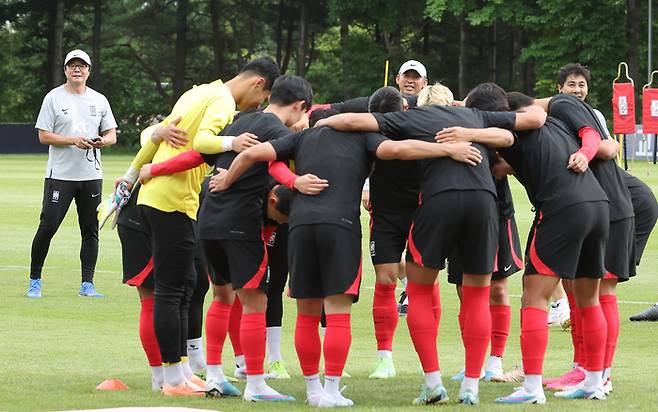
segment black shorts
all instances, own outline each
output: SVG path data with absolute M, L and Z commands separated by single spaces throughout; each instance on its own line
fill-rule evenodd
M 636 245 L 634 235 L 634 218 L 627 218 L 610 223 L 609 235 L 606 247 L 605 256 L 606 279 L 616 279 L 620 282 L 626 281 L 636 274 L 635 265 L 635 251 Z
M 360 235 L 337 225 L 330 224 L 299 225 L 289 231 L 289 248 L 288 259 L 290 266 L 290 295 L 294 298 L 321 298 L 338 294 L 346 294 L 358 297 L 361 278 L 361 240 Z
M 494 267 L 492 276 L 492 280 L 500 280 L 505 279 L 524 268 L 520 242 L 517 226 L 514 216 L 508 218 L 499 218 L 499 237 L 497 254 L 494 263 Z M 461 285 L 463 277 L 463 269 L 459 258 L 453 253 L 448 259 L 448 282 L 452 284 Z
M 416 212 L 410 232 L 407 259 L 423 267 L 441 269 L 445 268 L 445 260 L 454 252 L 463 263 L 463 269 L 465 274 L 492 274 L 498 243 L 498 213 L 494 196 L 490 192 L 477 190 L 478 191 L 448 191 L 439 193 L 424 201 Z
M 539 274 L 557 276 L 565 279 L 586 278 L 602 278 L 605 273 L 604 263 L 606 244 L 609 232 L 609 214 L 608 203 L 604 201 L 578 203 L 564 208 L 558 213 L 546 218 L 538 211 L 539 217 L 536 221 L 530 241 L 526 263 L 525 275 Z
M 395 213 L 380 211 L 373 209 L 370 214 L 370 254 L 373 265 L 393 263 L 397 263 L 401 261 L 402 255 L 407 244 L 407 239 L 409 231 L 414 215 L 414 211 L 403 213 Z
M 212 283 L 219 286 L 231 283 L 234 290 L 243 289 L 260 289 L 265 292 L 269 278 L 267 267 L 267 253 L 265 241 L 223 240 L 202 240 L 203 246 L 207 261 L 210 267 L 210 275 Z
M 127 226 L 119 224 L 117 227 L 119 238 L 121 243 L 123 276 L 123 283 L 133 286 L 139 286 L 148 289 L 154 289 L 153 263 L 151 239 L 148 233 L 143 231 L 133 229 Z
M 288 278 L 288 235 L 288 225 L 286 224 L 280 226 L 275 230 L 270 238 L 266 239 L 268 259 L 269 283 L 269 289 L 276 288 L 271 292 L 278 293 L 282 293 Z

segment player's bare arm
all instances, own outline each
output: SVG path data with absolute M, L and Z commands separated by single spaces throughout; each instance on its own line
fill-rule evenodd
M 315 127 L 328 126 L 339 131 L 356 131 L 379 132 L 379 125 L 373 115 L 368 113 L 343 113 L 320 120 L 316 123 Z
M 379 159 L 388 160 L 396 159 L 403 160 L 415 160 L 438 157 L 449 157 L 457 161 L 471 165 L 475 165 L 480 163 L 482 159 L 482 155 L 478 149 L 472 146 L 470 142 L 463 142 L 444 144 L 439 144 L 426 142 L 415 140 L 409 140 L 395 141 L 387 140 L 380 145 L 377 150 L 376 155 Z
M 470 142 L 474 142 L 481 143 L 493 148 L 504 147 L 509 147 L 513 145 L 514 141 L 513 134 L 508 130 L 493 127 L 489 128 L 466 128 L 457 126 L 444 129 L 438 132 L 435 137 L 436 142 L 441 143 Z

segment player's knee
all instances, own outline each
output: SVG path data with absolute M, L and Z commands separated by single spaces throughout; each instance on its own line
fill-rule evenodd
M 490 304 L 497 305 L 502 305 L 507 304 L 508 300 L 508 293 L 506 285 L 504 282 L 496 281 L 492 281 L 490 291 Z

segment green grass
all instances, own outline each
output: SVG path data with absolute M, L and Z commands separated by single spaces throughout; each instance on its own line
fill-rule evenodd
M 43 299 L 29 300 L 23 296 L 27 288 L 30 247 L 37 226 L 41 202 L 46 156 L 0 156 L 0 237 L 0 274 L 7 288 L 0 299 L 0 410 L 15 411 L 79 409 L 127 406 L 183 406 L 218 410 L 300 410 L 308 408 L 301 401 L 283 405 L 254 405 L 237 400 L 166 399 L 150 391 L 150 372 L 140 345 L 137 332 L 139 306 L 136 291 L 121 284 L 120 248 L 116 232 L 104 228 L 101 234 L 101 247 L 95 283 L 107 298 L 95 300 L 78 297 L 79 277 L 79 232 L 73 207 L 53 240 L 43 273 Z M 401 319 L 394 346 L 398 377 L 384 382 L 367 379 L 375 360 L 375 345 L 371 314 L 374 274 L 367 256 L 364 260 L 364 277 L 361 300 L 353 309 L 353 342 L 346 369 L 354 377 L 345 381 L 348 386 L 346 394 L 356 402 L 355 410 L 417 410 L 409 404 L 417 394 L 422 380 L 405 321 Z M 647 307 L 644 303 L 620 303 L 622 329 L 613 376 L 615 392 L 606 402 L 567 401 L 549 398 L 550 410 L 657 410 L 656 390 L 658 323 L 636 324 L 628 322 L 628 316 Z M 459 386 L 446 379 L 462 367 L 463 351 L 457 326 L 457 300 L 452 288 L 441 274 L 443 313 L 438 346 L 441 365 L 453 403 L 441 409 L 459 408 L 454 404 Z M 655 235 L 650 241 L 637 277 L 619 288 L 619 300 L 626 302 L 655 302 L 658 298 L 656 268 L 658 241 Z M 282 349 L 293 379 L 273 382 L 272 386 L 303 400 L 305 391 L 293 346 L 294 302 L 286 298 Z M 564 372 L 570 363 L 570 336 L 566 333 L 552 328 L 545 366 L 546 376 L 552 376 Z M 513 313 L 512 329 L 504 363 L 508 369 L 520 360 L 518 314 L 521 277 L 517 274 L 511 281 Z M 481 388 L 482 408 L 489 410 L 520 410 L 493 404 L 494 397 L 511 393 L 513 385 L 484 383 Z M 532 215 L 523 190 L 513 181 L 513 189 L 521 238 L 525 238 Z M 111 180 L 125 169 L 130 158 L 126 156 L 106 156 L 104 162 L 106 195 L 111 187 Z M 658 192 L 658 168 L 639 162 L 632 164 L 633 172 Z M 130 387 L 130 391 L 115 393 L 98 392 L 93 388 L 106 378 L 120 378 Z M 225 365 L 232 365 L 232 351 L 227 343 Z

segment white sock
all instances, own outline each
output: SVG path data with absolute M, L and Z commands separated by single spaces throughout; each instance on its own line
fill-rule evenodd
M 587 371 L 586 369 L 585 374 L 586 376 L 583 382 L 584 390 L 588 392 L 593 392 L 602 386 L 602 371 Z
M 401 278 L 400 281 L 402 284 L 405 290 L 406 290 L 407 286 L 407 277 L 403 277 L 405 278 Z
M 392 359 L 392 351 L 384 350 L 378 350 L 378 354 L 379 358 L 388 359 Z
M 206 363 L 203 348 L 202 338 L 198 338 L 194 339 L 187 339 L 187 350 L 190 367 L 194 373 L 201 371 L 205 369 Z
M 488 359 L 485 368 L 485 370 L 502 370 L 502 357 L 495 356 L 491 355 Z
M 321 337 L 324 338 L 326 334 L 326 327 L 321 327 L 320 330 Z
M 341 377 L 339 376 L 325 376 L 325 383 L 324 388 L 325 392 L 329 394 L 333 394 L 340 393 L 340 388 L 339 388 Z
M 463 380 L 462 381 L 460 389 L 460 394 L 468 390 L 472 391 L 476 396 L 479 392 L 479 378 L 470 378 L 465 376 Z
M 206 367 L 207 373 L 206 378 L 209 382 L 211 380 L 218 381 L 225 381 L 226 379 L 223 372 L 223 368 L 221 364 L 219 365 L 207 365 L 207 369 Z
M 525 375 L 525 378 L 523 386 L 527 393 L 536 393 L 542 389 L 542 375 Z
M 440 371 L 436 371 L 436 372 L 425 373 L 425 382 L 426 386 L 430 388 L 434 388 L 438 385 L 443 385 L 442 380 L 441 372 Z
M 161 386 L 164 381 L 164 373 L 163 368 L 160 364 L 160 366 L 151 366 L 152 380 L 154 382 Z
M 164 364 L 163 368 L 164 378 L 164 383 L 171 386 L 177 386 L 185 382 L 185 378 L 182 371 L 181 362 L 177 362 L 172 364 Z
M 258 375 L 247 375 L 247 380 L 246 389 L 248 389 L 254 393 L 262 393 L 266 386 L 267 386 L 264 379 L 264 374 Z
M 181 369 L 186 380 L 189 379 L 194 375 L 190 367 L 187 357 L 182 357 L 181 360 Z
M 245 358 L 244 355 L 238 355 L 236 356 L 235 357 L 235 362 L 237 367 L 241 369 L 244 369 L 246 366 Z
M 304 379 L 306 386 L 307 395 L 309 395 L 320 392 L 324 389 L 323 388 L 320 381 L 319 374 L 313 374 L 315 375 L 305 376 L 304 375 Z
M 605 382 L 610 378 L 611 374 L 611 368 L 606 368 L 603 370 L 602 377 L 602 381 Z
M 281 350 L 281 335 L 282 329 L 279 325 L 278 327 L 266 327 L 266 343 L 268 354 L 268 358 L 270 362 L 278 361 L 282 361 Z

